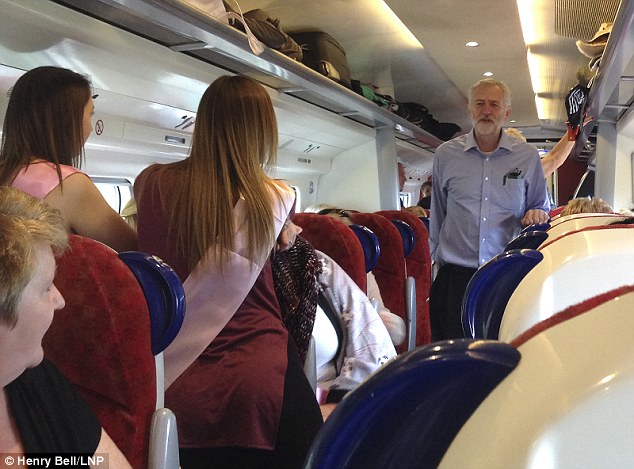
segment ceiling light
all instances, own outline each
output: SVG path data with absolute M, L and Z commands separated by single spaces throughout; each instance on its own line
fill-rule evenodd
M 464 44 L 468 47 L 478 47 L 479 45 L 479 43 L 474 41 L 471 41 Z
M 510 119 L 510 123 L 516 123 L 516 120 L 512 119 L 511 121 Z
M 483 75 L 484 76 L 489 77 L 493 76 L 493 72 L 487 71 L 488 72 L 484 72 Z
M 385 2 L 384 0 L 379 0 L 378 2 L 370 2 L 375 12 L 371 15 L 374 17 L 379 18 L 384 22 L 398 35 L 400 40 L 406 45 L 413 48 L 418 49 L 423 47 L 418 39 L 405 25 L 402 21 L 391 9 Z
M 547 115 L 549 115 L 547 112 L 548 104 L 548 100 L 539 96 L 536 93 L 535 98 L 536 108 L 538 117 L 540 120 L 545 119 Z
M 517 0 L 518 11 L 524 40 L 525 44 L 528 46 L 539 42 L 540 38 L 540 33 L 544 28 L 539 25 L 536 16 L 535 8 L 539 8 L 538 2 L 531 0 Z
M 535 98 L 537 114 L 539 119 L 543 120 L 547 118 L 548 100 L 539 96 L 548 88 L 548 76 L 546 76 L 547 64 L 548 59 L 544 54 L 532 52 L 531 48 L 539 51 L 539 46 L 544 44 L 546 40 L 544 36 L 544 28 L 540 21 L 540 3 L 536 0 L 517 0 L 518 9 L 523 36 L 527 51 L 527 62 L 529 70 L 531 82 Z

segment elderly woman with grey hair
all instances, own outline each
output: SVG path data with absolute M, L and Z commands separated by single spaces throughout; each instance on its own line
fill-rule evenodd
M 130 467 L 125 458 L 105 431 L 89 406 L 51 363 L 43 359 L 42 340 L 52 321 L 54 312 L 64 307 L 64 299 L 53 283 L 56 269 L 55 255 L 64 251 L 67 245 L 67 234 L 59 211 L 15 188 L 0 185 L 0 322 L 0 453 L 31 456 L 43 453 L 55 454 L 68 453 L 91 455 L 107 453 L 110 467 Z

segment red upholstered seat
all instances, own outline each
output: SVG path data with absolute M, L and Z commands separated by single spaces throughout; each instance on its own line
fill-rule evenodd
M 431 335 L 429 313 L 429 296 L 431 284 L 431 259 L 429 247 L 429 234 L 423 222 L 415 215 L 405 211 L 390 210 L 375 212 L 391 220 L 396 219 L 404 221 L 413 229 L 415 237 L 415 242 L 412 250 L 405 260 L 407 275 L 413 277 L 416 282 L 416 305 L 417 309 L 416 320 L 416 345 L 420 346 L 431 342 Z
M 343 222 L 331 217 L 310 213 L 300 213 L 293 216 L 293 222 L 304 229 L 300 236 L 305 239 L 316 249 L 323 252 L 333 259 L 357 284 L 363 292 L 367 292 L 367 281 L 363 249 L 357 237 L 349 227 Z
M 402 238 L 399 232 L 392 222 L 383 216 L 373 213 L 353 213 L 349 215 L 355 224 L 364 225 L 374 232 L 379 241 L 381 252 L 377 265 L 373 270 L 385 306 L 393 313 L 401 317 L 407 325 L 407 317 L 405 307 L 405 289 L 406 271 Z M 406 351 L 406 343 L 396 348 L 399 353 Z
M 561 214 L 561 213 L 566 207 L 564 204 L 563 206 L 559 206 L 553 209 L 549 212 L 549 216 L 552 218 L 554 218 L 556 216 Z
M 59 259 L 55 283 L 65 299 L 66 307 L 55 314 L 53 322 L 43 341 L 46 357 L 56 365 L 77 387 L 96 413 L 105 429 L 135 468 L 147 468 L 148 449 L 151 419 L 156 403 L 156 382 L 154 357 L 151 351 L 150 322 L 147 304 L 143 291 L 130 269 L 119 259 L 116 252 L 96 241 L 72 235 L 69 250 Z

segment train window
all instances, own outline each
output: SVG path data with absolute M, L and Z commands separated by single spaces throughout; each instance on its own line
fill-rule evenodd
M 400 200 L 403 207 L 408 207 L 412 205 L 412 198 L 411 193 L 407 192 L 400 192 L 399 195 Z M 418 201 L 419 200 L 415 201 L 418 202 Z
M 132 182 L 124 178 L 92 177 L 91 178 L 107 202 L 117 213 L 121 213 L 123 208 L 132 197 Z
M 295 212 L 298 213 L 301 211 L 301 206 L 302 208 L 301 201 L 301 192 L 298 186 L 290 185 L 290 187 L 294 190 L 296 199 L 295 204 Z
M 120 213 L 128 202 L 133 196 L 133 183 L 127 179 L 123 178 L 91 177 L 96 186 L 104 197 L 108 204 L 118 213 Z M 294 190 L 296 197 L 296 207 L 301 207 L 301 193 L 299 187 L 291 185 L 290 187 Z

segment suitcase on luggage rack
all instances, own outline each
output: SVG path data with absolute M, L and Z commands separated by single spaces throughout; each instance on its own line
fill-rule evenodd
M 292 38 L 301 46 L 303 53 L 302 63 L 325 76 L 349 88 L 351 87 L 351 74 L 345 51 L 337 41 L 327 33 L 319 31 L 289 33 Z

